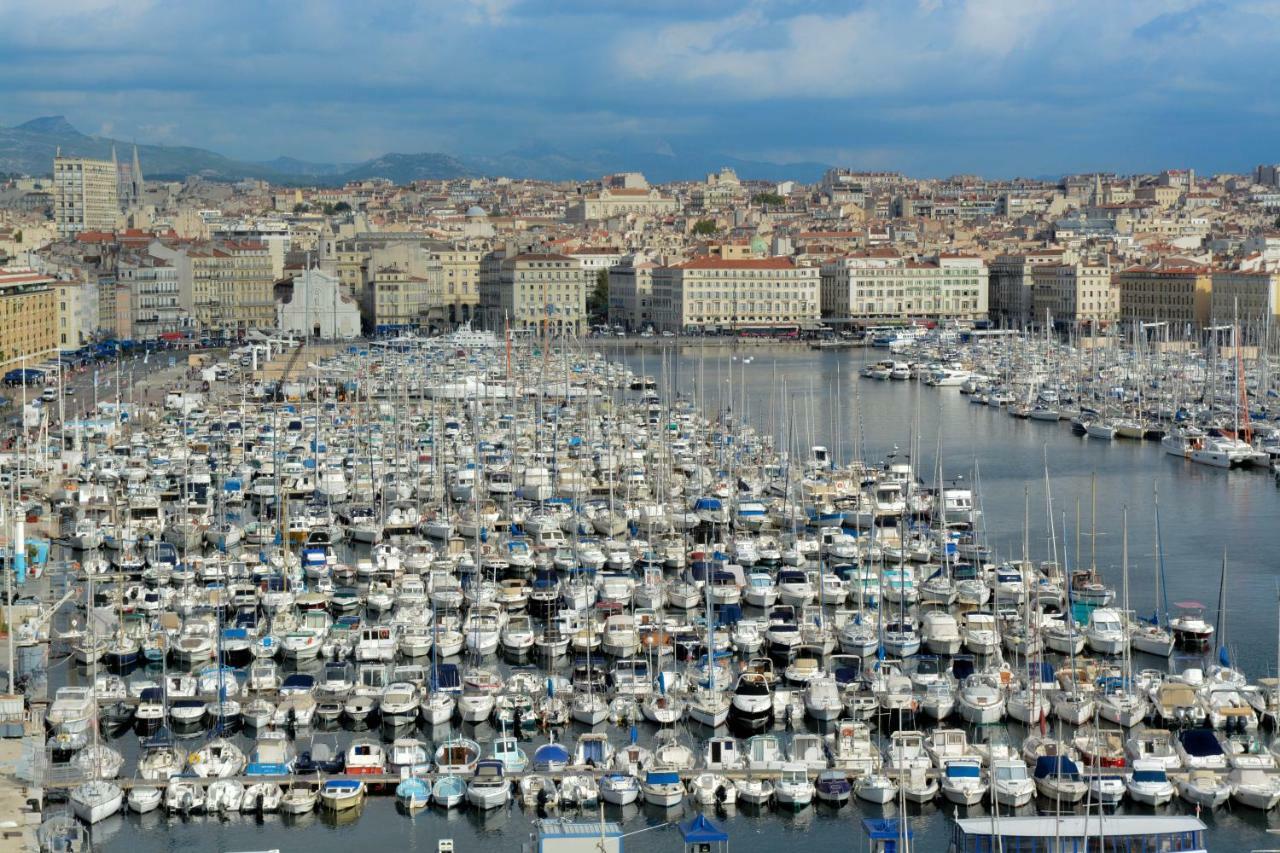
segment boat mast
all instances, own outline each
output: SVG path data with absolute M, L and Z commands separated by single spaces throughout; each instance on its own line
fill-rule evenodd
M 1167 593 L 1164 588 L 1163 581 L 1163 553 L 1162 549 L 1158 492 L 1158 482 L 1154 482 L 1153 487 L 1153 496 L 1155 515 L 1154 533 L 1155 537 L 1155 586 L 1154 621 L 1157 626 L 1168 623 Z M 1277 653 L 1280 654 L 1280 646 Z

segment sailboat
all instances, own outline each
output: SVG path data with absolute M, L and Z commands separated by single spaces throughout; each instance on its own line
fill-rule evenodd
M 705 682 L 699 683 L 688 700 L 685 710 L 692 719 L 713 729 L 725 724 L 728 718 L 731 701 L 719 689 L 716 676 L 714 632 L 714 620 L 711 607 L 711 583 L 705 586 L 707 598 L 707 677 Z
M 101 765 L 95 762 L 93 767 L 94 777 L 72 789 L 70 799 L 72 810 L 80 820 L 91 825 L 98 823 L 119 811 L 123 803 L 124 795 L 122 788 L 114 782 L 101 778 Z M 96 619 L 93 590 L 93 576 L 91 572 L 88 576 L 87 603 L 91 642 L 96 639 Z M 96 691 L 91 691 L 93 696 L 90 723 L 92 729 L 94 754 L 98 754 L 99 746 L 98 707 Z M 97 683 L 97 662 L 95 658 L 92 669 L 92 682 Z
M 1120 678 L 1105 677 L 1098 686 L 1100 696 L 1097 706 L 1097 712 L 1102 718 L 1127 728 L 1135 725 L 1145 718 L 1148 704 L 1145 698 L 1133 688 L 1132 659 L 1129 643 L 1125 643 L 1121 651 L 1123 659 Z M 1127 618 L 1129 603 L 1127 506 L 1123 513 L 1122 542 L 1122 612 Z
M 1154 589 L 1155 607 L 1150 621 L 1139 620 L 1130 624 L 1130 644 L 1132 648 L 1145 653 L 1167 658 L 1172 654 L 1174 646 L 1174 635 L 1161 624 L 1162 609 L 1166 622 L 1168 617 L 1165 599 L 1163 553 L 1162 548 L 1158 492 L 1158 484 L 1153 489 L 1155 520 L 1155 542 Z

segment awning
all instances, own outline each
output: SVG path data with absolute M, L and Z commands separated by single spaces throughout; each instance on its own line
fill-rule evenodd
M 728 840 L 727 834 L 702 814 L 697 814 L 694 818 L 678 825 L 686 845 L 697 843 L 722 843 Z

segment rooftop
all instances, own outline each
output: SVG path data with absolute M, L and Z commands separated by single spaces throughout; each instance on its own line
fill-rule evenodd
M 779 257 L 740 259 L 724 259 L 716 257 L 701 257 L 673 266 L 679 269 L 732 269 L 783 270 L 796 268 L 794 263 L 789 257 Z

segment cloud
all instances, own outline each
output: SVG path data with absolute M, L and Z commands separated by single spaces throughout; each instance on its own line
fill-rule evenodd
M 281 154 L 342 162 L 385 150 L 496 154 L 533 143 L 561 151 L 710 151 L 750 158 L 860 163 L 932 174 L 960 171 L 1044 173 L 1087 163 L 1102 167 L 1178 165 L 1196 157 L 1198 168 L 1246 168 L 1233 158 L 1274 159 L 1277 142 L 1268 93 L 1280 86 L 1280 64 L 1268 61 L 1280 36 L 1279 0 L 915 0 L 654 0 L 641 4 L 623 0 L 463 0 L 453 3 L 375 0 L 355 14 L 346 0 L 227 0 L 219 4 L 160 3 L 153 0 L 9 0 L 10 16 L 0 34 L 0 124 L 60 111 L 84 129 L 112 127 L 116 136 L 215 147 L 233 156 L 264 159 Z
M 462 6 L 467 10 L 463 18 L 471 23 L 484 24 L 500 24 L 504 22 L 508 13 L 516 4 L 518 0 L 464 0 Z

